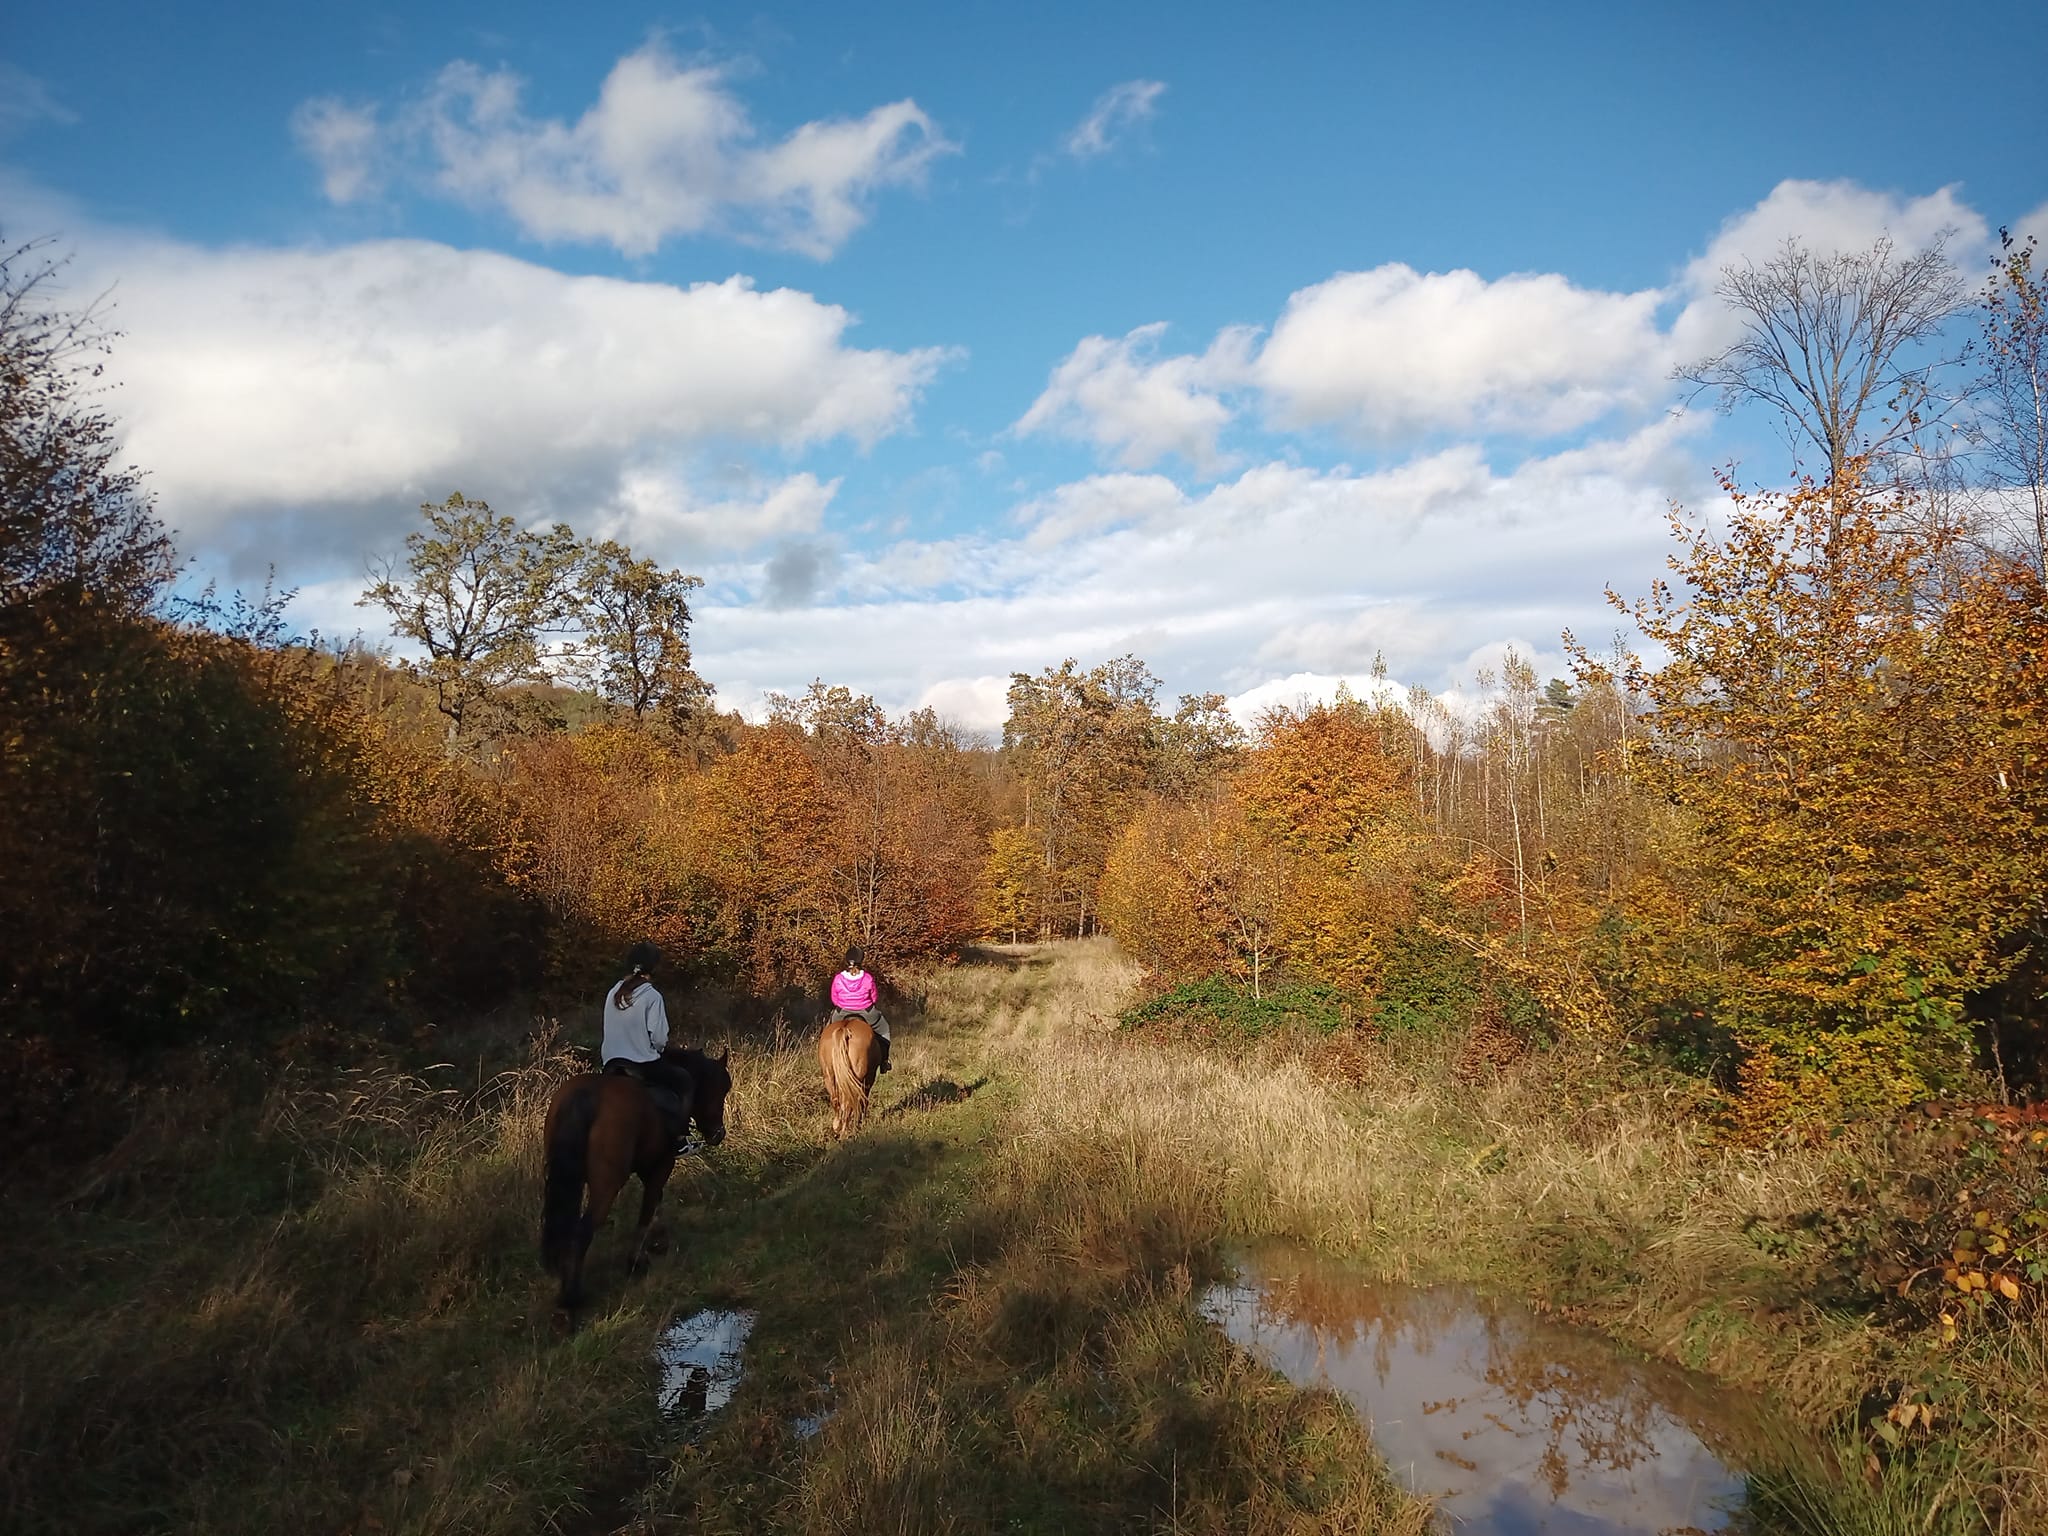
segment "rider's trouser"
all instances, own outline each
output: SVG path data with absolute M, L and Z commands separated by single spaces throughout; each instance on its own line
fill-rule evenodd
M 623 1058 L 616 1058 L 603 1064 L 606 1072 L 618 1071 L 638 1078 L 650 1087 L 662 1087 L 675 1094 L 686 1118 L 690 1109 L 694 1088 L 688 1071 L 663 1060 L 641 1062 Z
M 877 1008 L 859 1009 L 834 1008 L 827 1023 L 849 1018 L 858 1018 L 868 1023 L 875 1034 L 886 1043 L 890 1040 L 890 1028 L 886 1019 Z

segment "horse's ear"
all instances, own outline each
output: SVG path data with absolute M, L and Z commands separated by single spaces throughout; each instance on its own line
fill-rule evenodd
M 730 1048 L 721 1049 L 721 1054 L 715 1059 L 720 1066 L 724 1066 L 728 1062 L 730 1054 Z

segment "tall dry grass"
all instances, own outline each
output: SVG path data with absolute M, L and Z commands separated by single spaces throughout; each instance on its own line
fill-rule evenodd
M 1818 1427 L 1845 1424 L 1866 1397 L 1930 1375 L 1948 1383 L 1949 1438 L 1899 1461 L 1873 1483 L 1793 1465 L 1782 1471 L 1783 1507 L 1808 1510 L 1806 1529 L 1883 1530 L 1915 1509 L 1929 1530 L 1989 1529 L 2012 1536 L 2048 1528 L 2048 1329 L 2039 1317 L 1979 1333 L 1945 1355 L 1814 1296 L 1803 1260 L 1759 1243 L 1756 1233 L 1795 1227 L 1806 1214 L 1842 1209 L 1876 1173 L 1879 1142 L 1851 1136 L 1829 1145 L 1742 1150 L 1714 1137 L 1696 1087 L 1631 1068 L 1592 1046 L 1559 1048 L 1465 1081 L 1454 1040 L 1337 1049 L 1313 1037 L 1228 1053 L 1093 1027 L 1131 987 L 1131 973 L 1106 944 L 1066 946 L 1048 961 L 1055 976 L 1036 999 L 1020 996 L 1014 978 L 965 973 L 950 980 L 952 1010 L 989 1015 L 994 1033 L 1026 1061 L 1005 1175 L 1016 1186 L 1087 1192 L 1083 1204 L 1047 1210 L 1042 1224 L 1067 1263 L 1098 1264 L 1097 1236 L 1163 1227 L 1188 1251 L 1275 1237 L 1350 1256 L 1391 1279 L 1464 1279 L 1576 1317 L 1635 1346 L 1769 1396 L 1794 1420 Z
M 318 1084 L 309 1072 L 275 1088 L 257 1105 L 218 1084 L 164 1094 L 65 1200 L 11 1193 L 5 1218 L 20 1241 L 0 1288 L 10 1390 L 0 1402 L 0 1523 L 15 1531 L 340 1529 L 374 1521 L 389 1529 L 531 1532 L 580 1503 L 594 1437 L 645 1435 L 638 1407 L 641 1343 L 624 1328 L 577 1341 L 589 1370 L 559 1372 L 533 1261 L 540 1121 L 551 1085 L 573 1066 L 544 1041 L 527 1064 L 465 1093 L 437 1074 L 360 1067 Z
M 11 1531 L 609 1531 L 636 1511 L 668 1529 L 830 1532 L 1105 1529 L 1420 1532 L 1426 1511 L 1391 1485 L 1349 1408 L 1324 1394 L 1298 1393 L 1235 1353 L 1190 1305 L 1236 1242 L 1290 1238 L 1398 1277 L 1459 1278 L 1527 1297 L 1738 1386 L 1767 1386 L 1792 1416 L 1818 1425 L 1928 1364 L 1911 1343 L 1808 1296 L 1799 1263 L 1750 1234 L 1848 1199 L 1873 1150 L 1853 1141 L 1760 1154 L 1710 1144 L 1682 1084 L 1564 1049 L 1468 1081 L 1453 1041 L 1391 1049 L 1288 1039 L 1239 1053 L 1132 1036 L 1115 1025 L 1142 978 L 1109 942 L 989 950 L 913 979 L 879 1113 L 854 1143 L 832 1147 L 809 1029 L 731 1025 L 735 1083 L 721 1155 L 684 1169 L 665 1207 L 684 1257 L 645 1283 L 624 1283 L 620 1221 L 595 1253 L 601 1302 L 576 1336 L 558 1339 L 534 1256 L 539 1123 L 552 1084 L 577 1065 L 543 1035 L 522 1065 L 482 1082 L 374 1066 L 297 1079 L 256 1099 L 205 1079 L 164 1094 L 127 1139 L 58 1192 L 0 1194 L 12 1248 L 0 1281 L 0 1525 Z M 1828 1457 L 1760 1469 L 1759 1490 L 1786 1531 L 2027 1533 L 2048 1528 L 2048 1334 L 2037 1323 L 1969 1336 L 1938 1362 L 1973 1421 L 1865 1483 Z M 648 1350 L 674 1307 L 727 1301 L 763 1307 L 750 1380 L 703 1448 L 680 1447 L 652 1414 Z M 834 1417 L 818 1440 L 798 1445 L 786 1426 L 829 1378 Z

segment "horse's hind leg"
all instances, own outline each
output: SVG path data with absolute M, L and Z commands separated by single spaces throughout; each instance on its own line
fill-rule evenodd
M 641 1174 L 643 1191 L 642 1205 L 628 1266 L 629 1275 L 641 1273 L 647 1267 L 649 1239 L 656 1211 L 659 1205 L 667 1179 L 673 1171 L 674 1164 L 672 1160 L 656 1172 Z
M 560 1304 L 565 1310 L 580 1305 L 583 1299 L 583 1274 L 588 1252 L 613 1203 L 623 1184 L 623 1179 L 593 1171 L 589 1186 L 589 1205 L 580 1221 L 566 1267 Z

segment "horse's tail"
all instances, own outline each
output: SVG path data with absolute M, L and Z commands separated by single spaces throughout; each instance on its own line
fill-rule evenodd
M 570 1252 L 582 1208 L 588 1144 L 599 1104 L 599 1084 L 594 1081 L 579 1085 L 562 1102 L 545 1153 L 545 1175 L 541 1231 L 541 1253 L 544 1266 L 550 1270 L 558 1269 Z
M 868 1084 L 864 1075 L 855 1065 L 852 1050 L 852 1028 L 841 1029 L 839 1040 L 839 1050 L 842 1071 L 853 1100 L 853 1121 L 856 1125 L 865 1112 L 869 1095 Z

